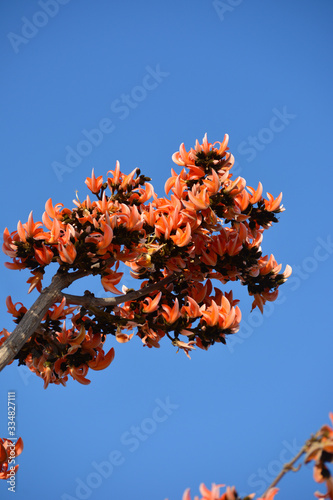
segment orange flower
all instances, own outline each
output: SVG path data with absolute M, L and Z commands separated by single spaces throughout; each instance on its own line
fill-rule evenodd
M 88 237 L 86 237 L 85 241 L 95 243 L 97 247 L 97 252 L 95 252 L 99 255 L 104 255 L 107 251 L 107 249 L 111 243 L 111 242 L 113 238 L 113 233 L 112 229 L 108 224 L 104 224 L 103 230 L 103 234 L 95 232 L 93 233 Z
M 61 243 L 58 244 L 58 250 L 60 258 L 62 261 L 70 264 L 73 264 L 77 254 L 74 244 L 70 242 L 68 242 L 65 246 Z
M 134 333 L 130 334 L 126 334 L 121 332 L 117 332 L 116 335 L 116 340 L 120 343 L 126 343 L 131 340 L 132 336 L 133 338 Z
M 24 447 L 22 438 L 20 437 L 14 445 L 13 440 L 5 439 L 0 439 L 0 479 L 6 479 L 4 480 L 10 479 L 13 473 L 13 470 L 15 474 L 19 466 L 17 465 L 13 468 L 9 468 L 9 461 L 10 461 L 18 456 L 22 453 Z
M 9 336 L 11 333 L 12 332 L 8 332 L 7 329 L 3 328 L 2 332 L 1 330 L 0 333 L 0 346 L 2 345 Z M 11 364 L 14 360 L 9 363 L 7 364 Z M 2 335 L 2 339 L 1 337 Z
M 31 211 L 28 218 L 28 222 L 22 225 L 22 224 L 19 220 L 17 227 L 17 231 L 21 240 L 21 241 L 25 242 L 26 241 L 26 237 L 30 237 L 35 238 L 41 233 L 43 232 L 41 228 L 42 224 L 43 223 L 39 222 L 34 223 L 33 218 L 32 211 Z
M 260 268 L 260 274 L 265 275 L 269 273 L 269 272 L 273 272 L 274 274 L 278 274 L 282 267 L 282 264 L 278 265 L 272 254 L 271 253 L 269 259 L 267 255 L 263 257 L 259 260 Z
M 203 184 L 206 186 L 207 190 L 211 196 L 217 193 L 221 185 L 221 181 L 216 171 L 213 168 L 212 172 L 212 176 L 208 176 L 203 180 Z
M 208 253 L 203 250 L 202 249 L 201 261 L 206 264 L 213 267 L 216 265 L 217 261 L 217 255 L 215 252 L 211 251 Z
M 101 187 L 103 183 L 103 178 L 104 177 L 100 176 L 96 178 L 94 173 L 94 169 L 92 169 L 92 173 L 91 178 L 87 177 L 85 181 L 86 184 L 91 191 L 96 194 L 97 193 L 99 192 Z
M 116 272 L 109 269 L 107 274 L 106 275 L 102 277 L 101 282 L 103 287 L 105 291 L 109 291 L 114 293 L 117 294 L 122 295 L 122 291 L 121 293 L 118 289 L 116 289 L 114 285 L 116 285 L 120 282 L 123 275 L 123 273 L 121 272 Z
M 213 326 L 218 324 L 219 316 L 219 309 L 215 301 L 213 299 L 212 302 L 210 306 L 208 308 L 205 303 L 200 309 L 203 318 L 206 324 L 210 326 Z
M 43 266 L 50 264 L 54 255 L 51 249 L 50 249 L 43 244 L 41 247 L 34 247 L 35 259 L 36 257 L 37 262 Z
M 182 314 L 187 314 L 189 318 L 193 318 L 193 319 L 201 316 L 202 314 L 201 312 L 198 304 L 192 297 L 188 296 L 187 298 L 189 305 L 187 306 L 183 306 L 181 310 Z
M 175 323 L 180 316 L 178 299 L 176 297 L 174 304 L 172 308 L 166 304 L 162 304 L 162 307 L 165 311 L 161 313 L 164 318 L 168 324 L 172 324 Z
M 68 314 L 72 313 L 76 308 L 77 310 L 77 306 L 74 306 L 65 308 L 66 304 L 66 299 L 64 296 L 62 300 L 59 305 L 60 306 L 56 306 L 55 303 L 47 313 L 51 320 L 57 320 L 55 319 L 65 318 Z
M 24 314 L 28 311 L 27 310 L 20 301 L 14 304 L 13 303 L 10 295 L 6 299 L 6 303 L 8 311 L 11 314 L 15 317 L 18 318 L 23 314 Z M 16 306 L 17 304 L 21 305 L 20 309 L 18 310 L 16 310 Z
M 143 307 L 142 311 L 145 313 L 150 313 L 155 311 L 158 309 L 158 305 L 161 297 L 162 296 L 162 292 L 159 292 L 154 299 L 149 298 L 151 297 L 146 297 L 144 301 L 142 303 Z M 146 305 L 145 306 L 145 301 L 148 304 Z
M 316 461 L 320 460 L 322 452 L 324 451 L 328 453 L 333 454 L 333 413 L 330 411 L 329 416 L 332 423 L 332 427 L 326 424 L 320 429 L 319 436 L 319 440 L 312 443 L 307 450 L 306 458 L 305 459 L 305 464 L 312 460 L 316 460 Z
M 85 378 L 86 373 L 87 375 L 88 369 L 89 369 L 87 365 L 82 365 L 79 367 L 71 367 L 69 371 L 72 377 L 80 383 L 84 385 L 89 385 L 91 381 L 90 380 Z
M 259 182 L 257 190 L 249 186 L 247 186 L 247 188 L 250 192 L 252 195 L 249 199 L 249 200 L 251 204 L 255 204 L 256 203 L 262 199 L 262 193 L 263 187 L 261 183 L 262 182 Z
M 81 325 L 78 333 L 74 338 L 70 338 L 69 341 L 70 345 L 73 346 L 78 346 L 82 344 L 82 343 L 85 339 L 86 335 L 86 331 L 84 325 Z M 59 307 L 61 307 L 60 305 Z M 72 350 L 71 352 L 73 352 Z
M 116 161 L 116 167 L 114 171 L 111 170 L 107 172 L 108 174 L 111 173 L 113 174 L 113 177 L 108 177 L 107 182 L 108 180 L 108 185 L 111 191 L 112 191 L 112 188 L 117 185 L 120 184 L 121 180 L 121 179 L 123 175 L 120 171 L 120 165 L 119 161 Z
M 64 214 L 66 213 L 70 213 L 70 209 L 64 209 L 63 211 L 63 204 L 59 203 L 54 206 L 53 206 L 51 197 L 49 198 L 45 204 L 45 211 L 43 217 L 43 222 L 45 226 L 49 229 L 51 229 L 52 222 L 51 218 L 52 219 L 62 220 Z M 45 220 L 44 218 L 45 215 Z
M 42 377 L 44 380 L 44 388 L 45 390 L 48 386 L 52 378 L 53 372 L 53 370 L 48 366 L 47 365 L 44 369 L 44 370 L 42 373 Z
M 236 205 L 239 209 L 241 212 L 245 211 L 249 204 L 249 200 L 250 198 L 248 193 L 244 188 L 240 193 L 235 196 L 234 201 Z M 240 216 L 236 218 L 238 220 L 244 216 Z
M 117 214 L 118 216 L 118 223 L 121 223 L 125 225 L 127 229 L 132 231 L 141 229 L 142 225 L 143 225 L 143 221 L 136 206 L 128 206 L 122 203 L 120 207 L 121 212 Z
M 8 256 L 12 258 L 16 257 L 17 252 L 17 248 L 13 243 L 13 237 L 16 233 L 14 232 L 10 234 L 8 228 L 5 228 L 4 233 L 3 231 L 3 236 L 4 244 L 3 242 L 2 248 L 3 252 Z
M 275 199 L 274 198 L 270 193 L 267 193 L 268 199 L 269 200 L 264 200 L 265 208 L 266 210 L 271 212 L 276 211 L 280 211 L 280 212 L 284 210 L 283 205 L 280 206 L 280 205 L 282 198 L 282 191 L 279 196 Z
M 139 187 L 137 191 L 133 192 L 131 197 L 130 199 L 131 203 L 133 199 L 135 199 L 137 203 L 142 204 L 144 203 L 150 198 L 154 195 L 154 189 L 153 185 L 147 182 L 143 188 Z M 137 193 L 138 191 L 139 195 Z
M 271 488 L 264 497 L 261 497 L 256 500 L 274 500 L 275 495 L 276 495 L 279 490 L 278 488 Z
M 199 487 L 200 492 L 202 496 L 201 499 L 195 496 L 195 500 L 220 500 L 224 499 L 224 497 L 220 496 L 220 488 L 224 486 L 223 484 L 217 485 L 213 483 L 212 486 L 211 490 L 210 490 L 206 487 L 204 483 L 201 483 Z M 182 500 L 191 500 L 190 489 L 186 489 L 183 495 Z
M 58 219 L 54 219 L 52 222 L 50 229 L 50 233 L 46 234 L 45 235 L 45 240 L 49 243 L 57 243 L 60 236 L 60 231 L 62 226 L 59 221 Z
M 149 226 L 153 227 L 155 223 L 155 219 L 156 213 L 153 207 L 153 203 L 149 203 L 149 207 L 144 207 L 145 211 L 143 212 L 142 216 L 144 220 Z
M 186 184 L 184 181 L 186 177 L 186 173 L 185 169 L 182 169 L 181 173 L 178 175 L 172 167 L 171 172 L 172 176 L 166 180 L 164 188 L 165 188 L 165 193 L 168 194 L 171 188 L 175 194 L 177 194 L 178 198 L 182 198 L 181 197 L 180 195 L 179 197 L 174 188 L 176 181 L 178 181 L 178 186 L 180 186 L 180 180 L 182 180 L 182 184 L 183 190 L 186 186 Z
M 183 142 L 180 146 L 179 151 L 173 154 L 172 159 L 176 164 L 183 166 L 195 166 L 196 154 L 202 152 L 206 154 L 210 151 L 214 151 L 214 152 L 222 157 L 226 153 L 229 137 L 226 133 L 222 142 L 216 142 L 213 144 L 209 143 L 207 138 L 207 134 L 205 134 L 202 144 L 200 144 L 197 139 L 196 142 L 195 149 L 192 149 L 187 153 Z M 214 147 L 216 143 L 219 147 L 218 148 Z M 205 175 L 203 171 L 202 176 Z
M 332 476 L 327 479 L 323 480 L 325 483 L 327 490 L 326 494 L 323 494 L 319 492 L 315 492 L 314 495 L 318 498 L 327 498 L 331 500 L 333 500 L 333 478 Z
M 36 271 L 32 271 L 34 272 L 30 273 L 34 275 L 26 281 L 31 284 L 30 285 L 28 292 L 29 294 L 35 287 L 40 293 L 42 290 L 42 285 L 43 273 Z
M 183 166 L 190 164 L 194 164 L 194 159 L 193 155 L 194 154 L 190 155 L 192 150 L 188 154 L 186 151 L 184 143 L 182 143 L 179 148 L 179 152 L 174 153 L 172 156 L 172 160 L 177 164 Z
M 106 355 L 102 349 L 98 349 L 98 354 L 95 360 L 89 361 L 88 364 L 90 368 L 96 371 L 101 370 L 106 368 L 110 365 L 114 358 L 115 354 L 114 348 L 112 347 Z
M 191 191 L 188 192 L 188 197 L 192 204 L 196 210 L 203 210 L 208 208 L 210 203 L 210 201 L 209 196 L 207 192 L 207 188 L 205 188 L 201 189 L 194 185 Z M 186 207 L 187 207 L 191 208 L 191 204 L 186 203 L 188 202 L 183 201 Z
M 129 174 L 124 176 L 120 186 L 120 189 L 125 190 L 128 186 L 133 184 L 134 175 L 135 175 L 138 169 L 136 168 Z
M 178 247 L 183 247 L 189 244 L 191 240 L 191 227 L 189 223 L 186 224 L 186 229 L 184 230 L 178 228 L 175 235 L 169 236 Z
M 5 262 L 4 264 L 6 268 L 13 270 L 20 270 L 26 268 L 26 265 L 23 263 L 25 262 L 21 263 L 16 259 L 14 257 L 13 261 L 14 261 L 13 263 Z

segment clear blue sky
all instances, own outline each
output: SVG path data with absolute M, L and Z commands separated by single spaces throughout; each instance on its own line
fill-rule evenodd
M 139 337 L 116 347 L 116 358 L 108 370 L 92 373 L 88 388 L 70 380 L 66 387 L 50 386 L 44 392 L 42 380 L 14 363 L 1 373 L 0 406 L 0 437 L 7 437 L 7 390 L 16 391 L 18 435 L 25 441 L 17 481 L 16 500 L 129 499 L 179 500 L 187 486 L 197 495 L 200 482 L 235 484 L 240 493 L 262 492 L 279 469 L 327 419 L 332 407 L 332 295 L 333 231 L 330 215 L 332 208 L 332 4 L 330 0 L 222 1 L 217 11 L 212 1 L 198 0 L 158 2 L 65 0 L 43 1 L 11 0 L 0 5 L 1 95 L 1 188 L 2 228 L 15 229 L 18 220 L 25 222 L 31 209 L 39 221 L 48 197 L 71 208 L 76 189 L 83 199 L 87 193 L 84 181 L 94 166 L 96 175 L 105 174 L 119 159 L 123 172 L 138 167 L 152 179 L 157 193 L 161 195 L 172 165 L 171 156 L 183 141 L 188 149 L 207 132 L 212 143 L 229 133 L 231 150 L 236 158 L 238 174 L 244 176 L 251 187 L 262 181 L 265 190 L 277 195 L 283 190 L 285 211 L 264 239 L 263 252 L 274 254 L 279 263 L 293 265 L 294 275 L 281 289 L 281 301 L 269 305 L 263 317 L 257 311 L 250 314 L 251 302 L 237 286 L 245 324 L 226 347 L 218 344 L 206 352 L 196 349 L 190 361 L 164 341 L 160 350 L 143 348 Z M 6 295 L 29 306 L 36 297 L 36 291 L 27 297 L 28 272 L 9 271 L 1 264 L 1 327 L 12 328 L 11 316 L 6 312 Z M 311 466 L 295 475 L 290 474 L 282 482 L 279 498 L 311 500 L 317 487 L 312 478 Z M 97 293 L 102 293 L 99 282 L 82 283 L 81 292 L 89 286 Z M 9 496 L 6 481 L 0 483 L 0 498 Z

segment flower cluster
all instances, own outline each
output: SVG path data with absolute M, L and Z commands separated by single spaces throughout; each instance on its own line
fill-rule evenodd
M 232 178 L 233 155 L 227 151 L 228 136 L 221 142 L 209 143 L 206 134 L 201 145 L 197 140 L 195 147 L 187 152 L 183 143 L 172 160 L 183 169 L 178 174 L 174 170 L 165 185 L 166 197 L 157 197 L 148 179 L 136 168 L 128 176 L 121 172 L 119 162 L 107 174 L 106 181 L 93 173 L 85 183 L 98 200 L 92 201 L 88 195 L 82 202 L 77 198 L 73 210 L 47 200 L 41 222 L 35 222 L 31 213 L 26 223 L 19 222 L 15 232 L 4 231 L 3 251 L 13 260 L 5 265 L 11 269 L 30 269 L 29 292 L 35 288 L 41 293 L 45 267 L 53 262 L 59 264 L 58 273 L 89 275 L 99 275 L 105 291 L 122 296 L 112 304 L 94 303 L 94 297 L 71 318 L 72 326 L 69 330 L 59 324 L 79 303 L 69 299 L 59 305 L 54 304 L 44 318 L 42 324 L 16 357 L 43 378 L 45 382 L 64 383 L 68 374 L 84 383 L 87 368 L 104 367 L 112 361 L 113 353 L 104 354 L 102 347 L 106 334 L 113 334 L 118 342 L 126 342 L 131 339 L 135 328 L 144 345 L 157 348 L 162 337 L 167 336 L 175 346 L 187 353 L 196 347 L 207 349 L 216 342 L 226 343 L 226 336 L 238 331 L 241 318 L 241 312 L 231 292 L 225 293 L 213 286 L 212 279 L 224 284 L 230 281 L 239 281 L 253 298 L 252 308 L 258 307 L 263 313 L 264 302 L 276 300 L 280 286 L 291 273 L 290 265 L 282 272 L 273 255 L 262 255 L 261 246 L 264 231 L 277 221 L 277 214 L 284 210 L 281 204 L 282 193 L 275 199 L 270 193 L 263 199 L 261 182 L 257 188 L 247 187 L 245 178 Z M 129 267 L 131 276 L 142 281 L 135 299 L 126 290 L 117 288 L 123 276 L 119 269 L 121 262 Z M 18 311 L 11 309 L 18 323 L 26 311 L 22 306 Z M 169 278 L 167 285 L 158 290 L 154 285 Z M 2 342 L 10 335 L 4 329 Z
M 330 419 L 332 423 L 332 427 L 328 425 L 325 425 L 305 443 L 300 452 L 294 457 L 290 463 L 284 465 L 282 470 L 277 477 L 263 495 L 256 500 L 274 500 L 275 496 L 280 490 L 274 486 L 281 480 L 284 475 L 290 471 L 296 472 L 301 468 L 301 463 L 296 469 L 294 465 L 301 456 L 305 454 L 304 463 L 314 462 L 314 480 L 319 483 L 325 483 L 327 488 L 327 492 L 323 494 L 318 492 L 314 494 L 317 498 L 326 498 L 333 500 L 333 478 L 326 464 L 333 463 L 333 413 L 330 413 Z M 241 499 L 236 491 L 235 487 L 226 487 L 226 491 L 220 495 L 220 488 L 226 485 L 220 484 L 212 484 L 211 490 L 202 483 L 199 488 L 202 497 L 195 496 L 193 500 L 250 500 L 255 498 L 255 494 L 253 493 Z M 186 489 L 181 500 L 191 500 L 190 489 Z
M 332 425 L 332 427 L 328 425 L 324 425 L 309 442 L 307 449 L 307 455 L 306 453 L 305 463 L 312 461 L 314 461 L 314 465 L 313 476 L 315 481 L 319 483 L 325 483 L 327 490 L 326 494 L 322 494 L 318 492 L 314 493 L 317 498 L 328 498 L 333 500 L 333 477 L 327 465 L 329 463 L 333 463 L 333 413 L 330 413 L 330 418 Z
M 107 368 L 111 363 L 114 357 L 114 347 L 105 354 L 103 346 L 107 336 L 98 330 L 97 323 L 83 315 L 83 310 L 74 315 L 76 307 L 66 307 L 66 299 L 64 298 L 58 306 L 54 305 L 46 313 L 38 329 L 20 351 L 17 357 L 19 364 L 25 364 L 32 372 L 44 379 L 44 389 L 51 383 L 66 385 L 69 375 L 80 383 L 86 385 L 91 381 L 86 378 L 89 368 L 93 370 L 101 370 Z M 14 317 L 18 323 L 27 310 L 21 303 L 13 304 L 10 296 L 5 300 L 9 311 Z M 66 318 L 71 315 L 71 328 L 66 329 Z M 0 346 L 8 336 L 6 329 L 0 342 Z
M 9 439 L 0 439 L 0 479 L 4 479 L 7 480 L 12 478 L 14 474 L 16 474 L 19 465 L 9 465 L 15 463 L 15 458 L 20 455 L 23 450 L 23 442 L 21 437 L 15 443 Z
M 227 486 L 224 493 L 220 494 L 220 489 L 226 485 L 221 484 L 217 485 L 213 483 L 211 489 L 207 488 L 203 482 L 199 487 L 200 492 L 202 496 L 201 497 L 195 496 L 193 500 L 251 500 L 255 498 L 255 494 L 250 494 L 243 498 L 239 497 L 235 488 Z M 264 497 L 257 498 L 257 500 L 274 500 L 276 493 L 279 491 L 278 488 L 271 488 Z M 190 489 L 186 489 L 183 495 L 182 500 L 191 500 Z
M 51 199 L 46 202 L 45 211 L 42 218 L 43 222 L 34 222 L 32 213 L 30 213 L 27 223 L 23 224 L 19 220 L 16 231 L 11 233 L 5 228 L 3 249 L 4 253 L 12 258 L 13 262 L 4 264 L 10 269 L 30 269 L 33 276 L 29 279 L 30 291 L 35 287 L 40 291 L 45 267 L 53 262 L 57 262 L 62 270 L 67 272 L 71 269 L 76 269 L 90 273 L 103 273 L 105 288 L 115 289 L 112 284 L 118 277 L 116 271 L 111 269 L 115 262 L 124 261 L 128 262 L 140 256 L 145 247 L 140 241 L 146 235 L 142 229 L 143 223 L 137 205 L 145 202 L 153 193 L 153 187 L 148 183 L 141 187 L 146 181 L 146 177 L 139 175 L 139 169 L 135 169 L 130 175 L 126 176 L 120 172 L 119 161 L 114 171 L 108 171 L 109 176 L 106 183 L 102 184 L 102 176 L 96 179 L 93 172 L 92 177 L 86 179 L 86 183 L 93 193 L 99 192 L 98 201 L 91 201 L 89 195 L 83 203 L 78 200 L 74 200 L 76 207 L 72 210 L 65 208 L 60 202 L 54 206 Z M 114 195 L 106 197 L 105 190 L 108 186 Z

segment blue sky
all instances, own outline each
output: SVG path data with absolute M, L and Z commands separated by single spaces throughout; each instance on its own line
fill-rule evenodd
M 138 167 L 151 178 L 157 193 L 161 196 L 172 166 L 171 156 L 183 141 L 188 149 L 207 132 L 212 143 L 230 134 L 230 149 L 236 158 L 235 173 L 246 178 L 248 185 L 257 187 L 258 181 L 276 197 L 283 190 L 285 211 L 265 236 L 262 250 L 295 270 L 288 283 L 282 286 L 279 301 L 269 304 L 263 316 L 256 312 L 250 314 L 251 300 L 237 287 L 244 324 L 227 346 L 216 345 L 207 352 L 195 350 L 190 361 L 164 341 L 160 350 L 143 348 L 138 338 L 116 348 L 116 357 L 109 370 L 93 373 L 88 388 L 70 380 L 65 388 L 51 385 L 44 392 L 42 380 L 14 363 L 1 372 L 0 407 L 0 436 L 7 437 L 7 391 L 16 391 L 18 435 L 24 439 L 25 449 L 20 457 L 15 498 L 54 499 L 180 499 L 187 486 L 197 495 L 200 482 L 235 484 L 239 493 L 263 492 L 284 463 L 296 454 L 303 442 L 325 422 L 332 407 L 332 331 L 329 316 L 332 306 L 333 231 L 331 222 L 332 142 L 332 3 L 328 0 L 231 1 L 215 2 L 202 0 L 157 2 L 67 0 L 11 1 L 0 6 L 1 96 L 2 227 L 14 231 L 18 220 L 25 222 L 31 209 L 39 221 L 47 198 L 71 208 L 76 189 L 83 199 L 87 192 L 84 182 L 94 166 L 96 175 L 105 175 L 118 159 L 124 173 Z M 11 316 L 6 312 L 6 295 L 29 306 L 36 299 L 36 291 L 27 297 L 28 272 L 9 271 L 1 265 L 1 326 L 12 330 Z M 317 486 L 313 481 L 311 466 L 283 479 L 279 499 L 312 498 Z M 88 287 L 105 296 L 98 281 L 89 280 L 73 288 L 80 293 Z M 1 497 L 9 495 L 5 480 L 0 485 Z

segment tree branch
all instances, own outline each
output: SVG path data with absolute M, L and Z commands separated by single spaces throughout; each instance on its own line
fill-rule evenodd
M 45 314 L 51 305 L 61 300 L 62 298 L 61 290 L 67 287 L 74 281 L 87 275 L 87 272 L 79 271 L 72 273 L 61 273 L 58 271 L 54 276 L 49 286 L 43 290 L 37 299 L 28 311 L 24 315 L 16 327 L 0 348 L 0 371 L 13 360 L 23 346 L 29 339 L 39 326 Z
M 47 311 L 54 303 L 60 302 L 64 296 L 68 303 L 75 305 L 82 305 L 88 309 L 92 306 L 99 307 L 114 306 L 131 300 L 135 300 L 145 296 L 152 292 L 160 289 L 176 278 L 177 274 L 175 273 L 157 282 L 147 286 L 139 290 L 130 292 L 118 297 L 104 298 L 96 298 L 89 295 L 83 296 L 84 297 L 61 293 L 61 290 L 68 287 L 72 282 L 89 274 L 90 273 L 80 271 L 69 273 L 61 273 L 57 272 L 54 276 L 49 286 L 43 290 L 35 302 L 25 314 L 16 327 L 0 348 L 0 371 L 13 360 L 23 346 L 38 328 L 43 318 Z
M 299 459 L 301 456 L 307 452 L 308 446 L 312 443 L 310 442 L 316 441 L 318 435 L 319 435 L 320 431 L 317 432 L 317 433 L 308 440 L 306 442 L 301 449 L 295 456 L 291 461 L 285 464 L 284 465 L 281 471 L 269 486 L 263 494 L 262 497 L 264 499 L 270 489 L 276 486 L 286 473 L 290 471 L 290 470 L 296 472 L 300 469 L 301 465 L 300 463 L 295 469 L 294 465 Z
M 88 294 L 85 296 L 79 296 L 68 294 L 61 294 L 61 296 L 66 298 L 66 303 L 73 305 L 81 305 L 88 309 L 92 306 L 103 307 L 108 307 L 117 305 L 128 301 L 132 301 L 144 297 L 150 293 L 154 291 L 159 290 L 164 286 L 168 284 L 176 278 L 176 273 L 171 274 L 173 275 L 168 276 L 157 282 L 150 285 L 148 285 L 141 289 L 136 291 L 132 291 L 117 297 L 103 298 L 99 298 L 92 296 Z

